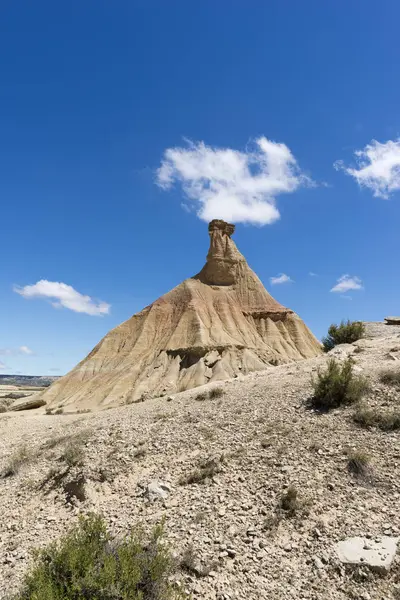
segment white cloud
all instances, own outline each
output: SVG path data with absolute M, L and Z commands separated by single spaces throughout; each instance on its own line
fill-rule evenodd
M 338 279 L 336 285 L 329 291 L 337 293 L 342 293 L 346 292 L 350 290 L 362 290 L 363 286 L 362 282 L 360 278 L 356 276 L 352 276 L 345 274 Z
M 33 353 L 33 351 L 27 346 L 20 346 L 19 349 L 18 349 L 21 354 L 30 355 L 34 354 Z
M 36 298 L 53 299 L 51 303 L 55 308 L 59 308 L 63 307 L 79 313 L 83 313 L 94 316 L 108 314 L 110 309 L 110 305 L 101 301 L 95 301 L 89 296 L 81 294 L 71 286 L 60 282 L 53 282 L 45 280 L 40 280 L 35 284 L 22 287 L 14 286 L 14 291 L 27 299 Z
M 4 363 L 0 361 L 0 370 L 5 370 L 7 367 Z
M 33 355 L 34 353 L 29 347 L 24 345 L 25 346 L 21 346 L 17 349 L 11 348 L 0 348 L 0 355 L 10 356 L 18 354 Z
M 311 271 L 309 273 L 310 278 L 311 277 L 316 277 L 319 276 L 315 273 Z
M 270 277 L 270 281 L 272 285 L 288 283 L 293 283 L 293 280 L 287 275 L 283 273 L 282 273 L 275 277 Z
M 255 140 L 253 151 L 247 148 L 244 152 L 228 148 L 216 148 L 206 145 L 202 142 L 187 142 L 187 147 L 170 148 L 165 151 L 161 166 L 157 171 L 156 183 L 163 189 L 168 190 L 176 183 L 181 184 L 184 193 L 193 204 L 201 220 L 209 221 L 215 218 L 221 218 L 233 222 L 245 222 L 262 225 L 273 223 L 281 217 L 275 203 L 275 197 L 280 194 L 293 192 L 301 186 L 314 186 L 314 182 L 301 171 L 289 148 L 284 144 L 271 141 L 263 136 Z
M 360 186 L 368 187 L 372 192 L 374 196 L 386 199 L 394 192 L 400 190 L 400 138 L 396 140 L 390 140 L 384 143 L 373 140 L 362 149 L 355 151 L 356 160 L 358 168 L 346 167 L 342 161 L 337 161 L 333 166 L 338 170 L 342 170 L 356 180 Z

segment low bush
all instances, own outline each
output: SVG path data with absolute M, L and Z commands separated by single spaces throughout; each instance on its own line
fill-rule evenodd
M 209 397 L 210 399 L 214 399 L 222 397 L 224 395 L 224 391 L 222 388 L 216 387 L 217 388 L 212 388 L 209 393 Z
M 212 388 L 209 392 L 205 391 L 200 392 L 200 393 L 195 396 L 195 400 L 200 401 L 204 401 L 208 399 L 212 399 L 211 400 L 222 397 L 224 395 L 224 391 L 223 389 L 219 387 L 214 387 L 216 388 Z
M 180 485 L 203 484 L 207 481 L 211 479 L 222 470 L 220 464 L 223 459 L 210 458 L 200 463 L 199 467 L 188 475 L 183 477 L 179 480 Z
M 358 424 L 364 427 L 375 427 L 385 431 L 392 431 L 400 429 L 400 412 L 398 409 L 394 409 L 387 411 L 383 411 L 377 408 L 369 407 L 361 403 L 356 409 L 353 416 L 354 421 Z
M 356 477 L 360 478 L 364 478 L 368 476 L 371 472 L 370 463 L 370 458 L 365 452 L 361 451 L 353 451 L 348 454 L 347 468 L 349 472 Z
M 311 400 L 311 405 L 315 408 L 322 410 L 329 410 L 340 406 L 344 404 L 349 404 L 357 402 L 368 392 L 369 386 L 367 380 L 363 377 L 355 374 L 353 370 L 353 361 L 349 358 L 341 364 L 334 359 L 329 359 L 326 371 L 319 371 L 316 378 L 312 380 L 313 390 L 313 396 Z
M 397 371 L 389 370 L 385 370 L 380 373 L 380 381 L 385 384 L 388 385 L 400 388 L 400 371 L 396 370 Z
M 5 466 L 2 472 L 2 477 L 9 477 L 13 476 L 17 474 L 22 465 L 28 463 L 32 457 L 29 453 L 27 446 L 22 446 L 10 457 L 8 462 Z
M 350 344 L 364 337 L 365 333 L 365 327 L 363 323 L 358 321 L 352 321 L 348 320 L 346 321 L 342 321 L 339 325 L 333 324 L 329 327 L 327 336 L 322 339 L 322 343 L 326 352 L 332 349 L 337 345 L 346 343 Z
M 298 490 L 294 486 L 290 486 L 287 491 L 282 494 L 280 501 L 280 508 L 289 516 L 294 516 L 299 507 Z
M 20 592 L 12 600 L 174 600 L 182 597 L 169 580 L 173 571 L 174 563 L 168 550 L 162 542 L 162 527 L 158 526 L 153 530 L 150 541 L 146 543 L 142 532 L 133 533 L 125 539 L 118 541 L 112 539 L 101 517 L 94 515 L 81 518 L 78 525 L 57 543 L 52 543 L 46 548 L 36 552 L 33 566 L 25 578 Z

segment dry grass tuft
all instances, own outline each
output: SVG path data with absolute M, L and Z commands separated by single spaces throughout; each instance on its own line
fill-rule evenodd
M 388 370 L 386 370 L 381 372 L 379 377 L 381 382 L 381 383 L 395 387 L 400 388 L 400 371 Z
M 24 445 L 15 452 L 10 458 L 8 462 L 5 466 L 2 472 L 2 477 L 4 478 L 13 476 L 17 474 L 20 469 L 22 465 L 26 464 L 34 458 L 33 454 L 29 452 L 28 448 Z
M 383 411 L 378 408 L 373 407 L 369 407 L 364 404 L 359 404 L 354 412 L 353 419 L 355 422 L 363 427 L 375 427 L 384 431 L 394 431 L 400 429 L 400 411 L 397 409 Z
M 199 467 L 186 476 L 182 477 L 179 482 L 180 485 L 203 484 L 210 480 L 217 474 L 221 471 L 221 462 L 223 461 L 223 457 L 218 458 L 220 459 L 214 458 L 208 459 L 200 463 Z
M 369 455 L 362 451 L 353 451 L 348 454 L 347 470 L 353 475 L 358 478 L 365 478 L 371 475 L 370 459 Z

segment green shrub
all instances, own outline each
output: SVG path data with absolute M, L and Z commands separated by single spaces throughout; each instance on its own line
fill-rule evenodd
M 327 352 L 337 345 L 346 343 L 350 344 L 364 337 L 365 333 L 365 327 L 363 323 L 358 321 L 352 321 L 348 320 L 346 321 L 342 321 L 339 325 L 333 324 L 329 327 L 327 336 L 322 339 L 322 343 L 326 352 Z
M 387 370 L 380 372 L 380 381 L 385 384 L 400 388 L 400 371 Z
M 173 562 L 169 552 L 162 543 L 162 527 L 158 526 L 154 529 L 149 543 L 145 543 L 143 533 L 139 532 L 117 542 L 111 538 L 101 517 L 94 515 L 81 518 L 78 525 L 68 534 L 59 541 L 51 544 L 45 549 L 36 552 L 33 567 L 25 577 L 21 592 L 14 596 L 14 600 L 171 600 L 180 597 L 169 581 L 173 568 Z
M 400 412 L 398 409 L 394 409 L 387 411 L 382 411 L 376 408 L 369 407 L 361 403 L 357 408 L 353 416 L 355 422 L 364 427 L 375 427 L 385 431 L 392 431 L 400 429 Z
M 313 390 L 313 396 L 311 401 L 312 407 L 324 410 L 328 410 L 338 407 L 343 404 L 350 404 L 359 401 L 368 390 L 369 386 L 367 381 L 364 377 L 354 374 L 353 369 L 353 360 L 349 358 L 341 364 L 334 359 L 330 359 L 327 364 L 327 368 L 324 372 L 319 371 L 315 380 L 312 380 Z

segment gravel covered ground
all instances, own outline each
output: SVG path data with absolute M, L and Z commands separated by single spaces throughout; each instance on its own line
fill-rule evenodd
M 0 414 L 0 471 L 16 471 L 0 480 L 0 599 L 16 589 L 29 564 L 31 550 L 59 537 L 76 519 L 78 514 L 93 511 L 103 514 L 117 535 L 142 522 L 147 529 L 164 518 L 167 541 L 178 558 L 189 547 L 193 549 L 194 572 L 177 571 L 176 578 L 195 599 L 332 599 L 388 600 L 400 597 L 400 558 L 385 578 L 365 569 L 345 569 L 337 560 L 334 545 L 338 541 L 352 535 L 400 535 L 400 433 L 361 428 L 352 421 L 354 407 L 341 408 L 322 415 L 306 407 L 311 390 L 311 375 L 328 360 L 326 355 L 299 363 L 294 363 L 183 393 L 97 413 L 46 415 L 43 410 Z M 384 369 L 400 370 L 400 327 L 369 323 L 367 339 L 332 350 L 339 360 L 352 353 L 358 371 L 367 376 L 373 386 L 367 404 L 386 410 L 400 406 L 400 392 L 379 382 L 378 374 Z M 371 461 L 367 476 L 358 479 L 348 471 L 348 452 L 365 452 Z M 299 502 L 293 517 L 276 508 L 290 485 L 297 489 Z M 165 499 L 149 500 L 144 491 L 151 481 L 163 482 L 169 490 Z M 220 387 L 224 393 L 217 398 L 197 399 L 201 391 Z M 190 483 L 190 476 L 205 472 L 204 465 L 213 476 L 202 483 Z

